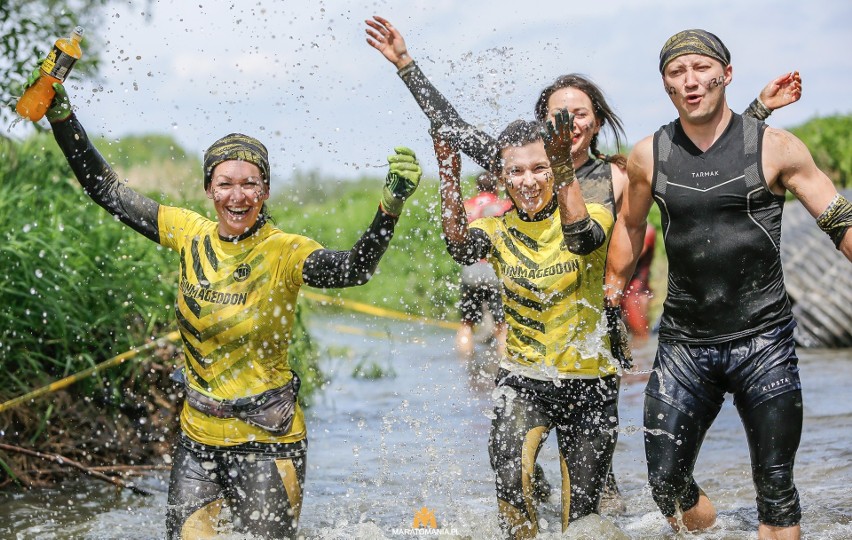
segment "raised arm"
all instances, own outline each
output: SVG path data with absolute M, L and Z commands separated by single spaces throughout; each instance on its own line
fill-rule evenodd
M 746 109 L 743 114 L 754 117 L 759 120 L 766 120 L 773 111 L 782 108 L 799 100 L 802 92 L 801 79 L 800 75 L 798 71 L 794 71 L 783 75 L 769 82 L 762 90 L 759 95 Z
M 648 215 L 652 201 L 651 180 L 653 169 L 653 137 L 646 137 L 635 146 L 628 159 L 628 182 L 622 202 L 621 212 L 615 224 L 607 255 L 605 295 L 607 306 L 620 306 L 624 288 L 634 272 L 635 266 L 643 247 Z
M 136 192 L 120 181 L 116 173 L 94 147 L 81 124 L 73 113 L 67 93 L 61 84 L 55 83 L 56 96 L 46 115 L 52 128 L 55 139 L 84 190 L 95 202 L 121 221 L 151 240 L 159 243 L 158 217 L 159 203 Z
M 375 15 L 372 20 L 366 20 L 367 43 L 378 51 L 397 68 L 398 74 L 408 88 L 412 95 L 431 123 L 433 131 L 438 130 L 442 138 L 465 153 L 481 166 L 497 174 L 500 172 L 492 169 L 498 149 L 494 138 L 463 120 L 456 110 L 426 77 L 410 55 L 401 33 L 387 20 Z
M 460 186 L 460 155 L 453 147 L 436 132 L 432 132 L 434 147 L 438 162 L 440 179 L 439 190 L 441 202 L 441 218 L 442 228 L 448 251 L 455 261 L 463 265 L 470 265 L 486 257 L 491 249 L 491 241 L 481 229 L 469 229 Z
M 404 203 L 414 192 L 419 184 L 422 172 L 413 151 L 404 147 L 397 147 L 394 155 L 388 157 L 389 168 L 379 208 L 370 226 L 352 248 L 347 251 L 341 251 L 322 249 L 315 251 L 308 256 L 303 268 L 303 280 L 309 286 L 325 288 L 337 288 L 354 286 L 366 283 L 373 275 L 382 256 L 387 250 Z
M 566 110 L 555 111 L 553 119 L 546 122 L 543 137 L 545 147 L 554 177 L 554 189 L 559 207 L 563 233 L 568 250 L 575 254 L 584 255 L 591 253 L 606 242 L 606 234 L 601 225 L 590 217 L 583 198 L 579 183 L 576 179 L 571 152 L 573 132 L 573 114 Z
M 764 174 L 770 187 L 777 193 L 786 189 L 793 193 L 816 220 L 819 227 L 828 234 L 836 247 L 852 262 L 852 235 L 849 231 L 852 226 L 852 203 L 839 194 L 831 181 L 816 165 L 809 151 L 802 141 L 785 130 L 767 128 L 764 138 L 763 163 Z

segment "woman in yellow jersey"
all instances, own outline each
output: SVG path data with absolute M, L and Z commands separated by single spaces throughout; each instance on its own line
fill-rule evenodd
M 510 124 L 498 139 L 500 177 L 517 209 L 502 216 L 484 218 L 467 225 L 459 184 L 460 164 L 458 152 L 433 132 L 441 176 L 442 226 L 451 256 L 462 265 L 485 257 L 493 266 L 502 283 L 502 295 L 508 332 L 506 353 L 496 380 L 498 400 L 490 433 L 489 452 L 495 470 L 500 523 L 507 538 L 530 538 L 538 531 L 533 489 L 533 472 L 538 451 L 550 431 L 556 429 L 562 473 L 562 529 L 572 521 L 597 511 L 616 441 L 618 384 L 617 369 L 606 350 L 606 329 L 601 312 L 603 299 L 603 274 L 607 245 L 615 217 L 603 204 L 586 204 L 575 176 L 571 156 L 573 114 L 560 110 L 547 125 L 519 120 Z
M 219 221 L 212 221 L 192 211 L 159 204 L 125 186 L 94 147 L 71 109 L 64 87 L 56 83 L 57 96 L 47 114 L 56 139 L 80 183 L 93 200 L 136 231 L 180 254 L 179 291 L 175 311 L 184 346 L 186 399 L 181 415 L 181 435 L 174 454 L 168 497 L 167 538 L 208 538 L 214 535 L 222 507 L 229 508 L 233 530 L 260 538 L 292 538 L 296 533 L 302 498 L 307 442 L 304 417 L 297 400 L 299 380 L 288 364 L 287 351 L 299 288 L 303 285 L 319 287 L 346 287 L 367 283 L 387 248 L 405 200 L 416 190 L 422 172 L 412 151 L 401 147 L 389 159 L 390 167 L 381 201 L 373 222 L 350 251 L 330 251 L 308 237 L 283 232 L 271 224 L 264 207 L 270 191 L 270 170 L 266 147 L 256 139 L 242 134 L 230 134 L 212 144 L 204 154 L 204 188 L 214 207 Z

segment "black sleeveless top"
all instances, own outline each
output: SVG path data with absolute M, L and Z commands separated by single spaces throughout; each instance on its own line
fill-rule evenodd
M 576 170 L 575 174 L 579 183 L 582 194 L 586 203 L 600 203 L 610 210 L 614 217 L 616 215 L 612 176 L 612 165 L 604 160 L 589 156 L 591 157 Z
M 719 343 L 755 334 L 792 318 L 791 306 L 784 287 L 780 256 L 781 221 L 784 198 L 768 190 L 761 164 L 764 123 L 735 114 L 722 136 L 705 152 L 701 152 L 684 133 L 678 120 L 661 128 L 654 136 L 655 169 L 653 179 L 653 196 L 661 210 L 663 233 L 669 265 L 668 290 L 659 331 L 660 340 L 699 343 Z

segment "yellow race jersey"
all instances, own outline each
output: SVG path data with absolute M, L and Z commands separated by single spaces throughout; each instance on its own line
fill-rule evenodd
M 219 239 L 217 223 L 189 210 L 160 206 L 158 216 L 160 244 L 180 253 L 180 270 L 178 297 L 175 311 L 185 353 L 187 382 L 197 391 L 219 400 L 230 400 L 253 395 L 285 385 L 293 376 L 288 363 L 287 354 L 299 288 L 303 283 L 302 270 L 306 257 L 323 246 L 304 236 L 285 233 L 267 223 L 249 237 L 236 242 Z M 287 435 L 277 437 L 264 430 L 234 418 L 221 419 L 203 414 L 185 403 L 181 416 L 181 429 L 193 440 L 213 446 L 228 446 L 249 442 L 293 442 L 303 439 L 306 434 L 303 412 L 297 404 L 293 427 Z
M 580 377 L 591 378 L 617 373 L 611 357 L 603 312 L 604 302 L 604 276 L 606 253 L 614 222 L 612 214 L 601 204 L 586 204 L 591 218 L 602 226 L 607 239 L 602 246 L 587 256 L 575 255 L 566 249 L 558 210 L 545 220 L 530 222 L 521 220 L 516 211 L 500 217 L 490 217 L 477 220 L 470 227 L 484 230 L 493 245 L 488 258 L 502 282 L 502 297 L 508 331 L 506 356 L 501 362 L 502 367 L 531 378 L 546 379 Z

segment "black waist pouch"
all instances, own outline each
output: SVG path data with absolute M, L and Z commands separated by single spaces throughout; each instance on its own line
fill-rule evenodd
M 275 435 L 284 435 L 289 432 L 292 426 L 295 414 L 295 407 L 300 385 L 300 378 L 293 371 L 293 378 L 283 387 L 269 390 L 251 398 L 254 404 L 244 409 L 238 410 L 236 416 L 248 423 L 261 428 Z
M 238 418 L 250 424 L 261 428 L 277 436 L 284 435 L 290 431 L 294 419 L 296 402 L 301 382 L 297 374 L 293 371 L 293 377 L 288 383 L 281 387 L 268 390 L 260 394 L 234 400 L 217 400 L 198 392 L 186 384 L 185 388 L 187 401 L 190 406 L 205 414 L 219 418 Z M 180 374 L 172 377 L 177 381 Z

